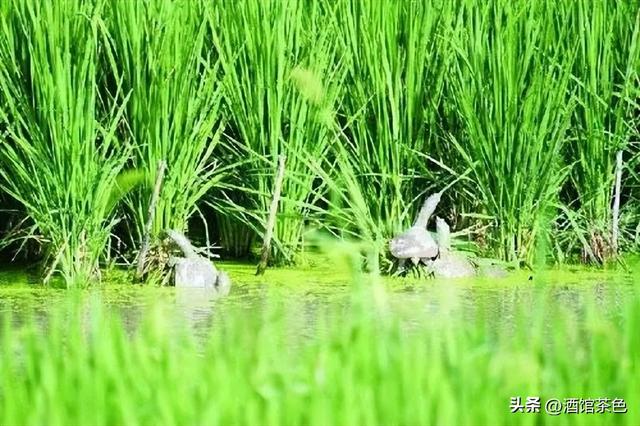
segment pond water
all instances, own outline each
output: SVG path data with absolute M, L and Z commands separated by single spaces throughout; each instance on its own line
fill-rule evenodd
M 87 300 L 97 295 L 102 305 L 119 315 L 128 329 L 134 330 L 150 308 L 162 306 L 164 315 L 172 319 L 176 326 L 185 324 L 197 334 L 204 334 L 222 320 L 227 309 L 241 309 L 251 316 L 275 305 L 284 309 L 291 318 L 291 332 L 300 335 L 312 334 L 318 327 L 319 319 L 329 311 L 349 309 L 353 302 L 353 287 L 348 269 L 318 267 L 299 270 L 287 269 L 269 269 L 264 276 L 254 277 L 254 265 L 221 264 L 229 273 L 233 281 L 231 294 L 223 299 L 204 291 L 127 284 L 127 274 L 115 273 L 109 274 L 108 283 L 101 287 L 77 292 L 40 286 L 32 283 L 29 275 L 15 270 L 0 272 L 0 313 L 11 313 L 14 323 L 19 324 L 31 315 L 44 322 L 53 309 L 63 304 L 74 295 Z M 407 330 L 424 325 L 414 319 L 426 315 L 434 324 L 453 320 L 474 321 L 480 317 L 497 329 L 508 327 L 517 320 L 531 321 L 542 312 L 563 309 L 581 318 L 587 304 L 595 304 L 604 314 L 613 318 L 621 314 L 623 303 L 638 291 L 633 272 L 603 272 L 576 268 L 553 270 L 534 275 L 523 271 L 504 278 L 443 281 L 411 278 L 380 278 L 378 294 L 385 306 L 385 313 L 402 323 Z M 373 279 L 365 279 L 365 286 L 370 286 Z

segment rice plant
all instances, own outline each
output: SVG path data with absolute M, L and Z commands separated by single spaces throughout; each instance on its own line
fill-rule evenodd
M 166 229 L 186 230 L 188 219 L 198 210 L 198 201 L 222 180 L 223 172 L 219 159 L 214 157 L 223 125 L 220 110 L 220 79 L 217 55 L 212 45 L 205 18 L 206 11 L 205 2 L 195 1 L 154 0 L 145 2 L 131 1 L 109 1 L 105 11 L 107 31 L 108 61 L 114 81 L 122 81 L 123 90 L 131 95 L 126 111 L 127 129 L 123 137 L 129 136 L 134 147 L 131 167 L 143 172 L 145 185 L 131 196 L 129 203 L 133 211 L 132 226 L 137 243 L 141 238 L 146 221 L 158 163 L 164 160 L 168 165 L 153 220 L 152 237 L 156 238 Z
M 2 235 L 0 246 L 20 250 L 35 262 L 44 254 L 45 277 L 60 270 L 69 284 L 95 276 L 100 257 L 114 252 L 106 242 L 125 241 L 127 262 L 142 236 L 159 160 L 169 164 L 153 219 L 152 240 L 168 228 L 186 229 L 201 219 L 208 239 L 209 228 L 230 257 L 248 257 L 265 230 L 279 155 L 286 156 L 286 169 L 271 255 L 275 263 L 294 263 L 304 248 L 304 229 L 310 225 L 344 237 L 368 240 L 382 253 L 387 239 L 410 224 L 425 194 L 450 185 L 436 214 L 446 216 L 455 230 L 473 225 L 475 244 L 498 258 L 529 261 L 550 247 L 558 258 L 602 262 L 615 251 L 611 203 L 616 153 L 623 153 L 620 248 L 630 251 L 638 238 L 638 82 L 640 19 L 637 1 L 587 0 L 544 2 L 492 0 L 486 2 L 398 1 L 195 0 L 118 1 L 114 0 L 9 1 L 0 3 L 0 200 L 23 212 L 24 225 Z M 115 205 L 121 205 L 119 224 L 112 233 Z
M 338 123 L 343 130 L 340 143 L 332 152 L 336 160 L 335 171 L 329 176 L 336 180 L 335 188 L 342 195 L 336 210 L 340 218 L 336 225 L 340 232 L 357 231 L 361 237 L 381 241 L 404 228 L 414 220 L 413 216 L 429 188 L 445 186 L 439 179 L 441 169 L 433 159 L 436 155 L 438 137 L 442 136 L 440 121 L 445 81 L 452 57 L 448 39 L 454 29 L 456 7 L 450 2 L 361 2 L 339 1 L 335 10 L 338 32 L 338 42 L 347 68 L 344 92 Z
M 20 202 L 35 225 L 31 231 L 45 247 L 48 274 L 58 269 L 68 286 L 85 284 L 92 281 L 98 272 L 98 263 L 114 223 L 111 212 L 114 205 L 112 195 L 118 174 L 128 156 L 128 150 L 116 141 L 115 131 L 121 116 L 121 107 L 118 103 L 102 108 L 98 98 L 96 81 L 99 31 L 101 18 L 100 4 L 88 0 L 37 1 L 8 1 L 9 6 L 0 16 L 0 99 L 3 133 L 0 142 L 0 186 L 11 196 Z
M 322 2 L 307 3 L 300 0 L 275 1 L 271 0 L 260 2 L 243 0 L 218 2 L 209 16 L 224 72 L 224 102 L 229 125 L 225 134 L 239 159 L 247 156 L 249 160 L 239 168 L 236 191 L 228 200 L 239 206 L 246 218 L 234 214 L 235 226 L 228 225 L 221 231 L 236 232 L 248 226 L 257 234 L 263 233 L 272 192 L 278 155 L 286 156 L 286 170 L 274 239 L 274 259 L 278 262 L 293 262 L 293 256 L 300 248 L 304 224 L 316 193 L 314 173 L 310 173 L 306 163 L 306 159 L 321 159 L 326 157 L 331 133 L 321 117 L 333 111 L 336 100 L 336 88 L 340 83 L 334 41 L 330 36 L 335 27 L 321 6 Z
M 633 161 L 628 146 L 635 132 L 632 122 L 636 111 L 637 88 L 640 47 L 638 40 L 640 28 L 640 11 L 630 3 L 602 0 L 572 2 L 569 25 L 576 30 L 571 42 L 577 39 L 577 57 L 573 68 L 575 92 L 578 102 L 573 121 L 575 125 L 571 135 L 568 158 L 573 163 L 572 172 L 570 176 L 576 199 L 571 201 L 570 208 L 577 212 L 575 233 L 585 234 L 573 240 L 582 241 L 582 257 L 591 261 L 602 261 L 613 254 L 612 249 L 616 243 L 612 239 L 612 202 L 615 173 L 615 159 L 617 151 L 625 151 L 625 161 Z
M 559 48 L 557 43 L 566 36 L 563 9 L 558 5 L 540 2 L 511 2 L 496 0 L 481 5 L 467 1 L 461 16 L 463 28 L 456 42 L 458 59 L 452 81 L 452 97 L 460 120 L 461 132 L 452 132 L 452 144 L 472 171 L 473 189 L 479 200 L 479 212 L 494 218 L 490 236 L 492 249 L 505 260 L 532 259 L 536 237 L 540 234 L 540 216 L 558 202 L 558 194 L 568 171 L 562 160 L 569 123 L 573 107 L 569 91 L 570 69 L 573 63 L 573 51 Z

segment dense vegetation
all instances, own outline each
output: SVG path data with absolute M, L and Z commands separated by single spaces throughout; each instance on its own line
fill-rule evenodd
M 138 248 L 160 159 L 169 165 L 153 221 L 153 237 L 158 245 L 165 228 L 192 229 L 191 235 L 219 243 L 227 256 L 248 257 L 264 231 L 278 155 L 286 155 L 286 173 L 277 222 L 272 260 L 283 263 L 297 262 L 305 246 L 305 228 L 319 228 L 341 237 L 362 239 L 383 252 L 387 238 L 409 225 L 425 194 L 458 180 L 446 193 L 439 211 L 481 251 L 512 261 L 581 259 L 600 264 L 621 251 L 633 250 L 638 241 L 638 151 L 640 15 L 636 0 L 485 1 L 425 1 L 184 0 L 6 0 L 0 6 L 0 228 L 8 254 L 19 250 L 30 261 L 41 259 L 46 277 L 55 269 L 71 285 L 94 279 L 106 261 L 133 261 Z M 619 237 L 615 233 L 616 159 L 621 154 Z
M 640 371 L 640 301 L 637 294 L 611 300 L 604 291 L 583 284 L 565 300 L 554 286 L 507 286 L 504 304 L 477 302 L 462 316 L 456 306 L 464 302 L 445 294 L 455 286 L 440 286 L 439 302 L 427 310 L 423 294 L 416 295 L 417 308 L 404 317 L 388 303 L 394 298 L 369 278 L 359 277 L 346 301 L 349 310 L 341 304 L 317 305 L 309 312 L 293 310 L 286 292 L 273 289 L 263 304 L 252 307 L 239 303 L 216 305 L 211 328 L 205 335 L 181 328 L 180 315 L 170 314 L 169 306 L 155 304 L 143 313 L 141 323 L 115 314 L 106 303 L 86 297 L 89 293 L 67 292 L 65 299 L 45 314 L 38 310 L 34 316 L 0 317 L 0 425 L 152 425 L 198 424 L 297 425 L 479 425 L 636 425 L 640 422 L 638 378 Z M 545 403 L 549 398 L 625 399 L 627 413 L 612 413 L 610 402 L 606 413 L 549 415 L 545 411 Z M 540 396 L 540 413 L 511 413 L 510 399 Z

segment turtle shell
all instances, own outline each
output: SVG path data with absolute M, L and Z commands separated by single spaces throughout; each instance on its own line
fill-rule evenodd
M 476 274 L 476 269 L 469 259 L 462 255 L 455 253 L 444 253 L 437 259 L 432 262 L 431 267 L 435 277 L 446 278 L 459 278 L 475 276 Z
M 433 258 L 437 256 L 439 250 L 436 242 L 430 233 L 425 228 L 413 227 L 392 239 L 389 244 L 390 251 L 393 256 L 400 259 L 423 258 Z

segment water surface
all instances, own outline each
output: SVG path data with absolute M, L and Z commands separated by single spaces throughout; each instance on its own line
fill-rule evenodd
M 97 296 L 105 308 L 118 314 L 128 329 L 135 330 L 150 309 L 162 306 L 164 316 L 172 318 L 177 327 L 186 325 L 198 334 L 205 334 L 220 321 L 224 321 L 224 312 L 229 309 L 240 309 L 250 316 L 275 307 L 287 312 L 292 334 L 312 336 L 332 312 L 352 309 L 354 289 L 350 272 L 341 268 L 317 267 L 299 270 L 289 269 L 268 270 L 264 276 L 254 277 L 254 265 L 223 264 L 234 282 L 230 296 L 222 299 L 207 291 L 136 285 L 130 283 L 127 274 L 121 272 L 109 273 L 105 285 L 87 290 L 73 291 L 41 286 L 29 274 L 15 270 L 0 272 L 0 313 L 10 313 L 16 326 L 32 315 L 44 323 L 53 309 L 75 297 L 94 303 Z M 614 319 L 621 314 L 624 303 L 637 291 L 632 272 L 603 272 L 577 268 L 553 270 L 534 275 L 525 271 L 501 279 L 439 280 L 411 278 L 364 278 L 362 286 L 372 286 L 378 281 L 377 296 L 385 315 L 402 323 L 406 330 L 424 326 L 424 322 L 416 319 L 427 317 L 430 323 L 437 324 L 454 320 L 473 321 L 483 320 L 497 330 L 511 327 L 516 321 L 535 321 L 541 312 L 563 310 L 582 320 L 587 304 L 595 305 L 606 315 Z

